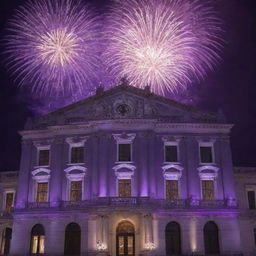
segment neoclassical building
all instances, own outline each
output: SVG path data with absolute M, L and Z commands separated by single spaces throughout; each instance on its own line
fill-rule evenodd
M 229 135 L 232 125 L 226 123 L 222 116 L 203 112 L 197 109 L 151 93 L 148 87 L 143 90 L 123 84 L 106 91 L 102 88 L 98 88 L 95 95 L 46 115 L 28 122 L 22 132 L 22 152 L 15 206 L 12 214 L 13 222 L 10 255 L 44 254 L 49 255 L 109 255 L 113 256 L 144 255 L 242 255 L 253 255 L 255 244 L 253 230 L 249 223 L 246 209 L 242 220 L 237 201 L 230 146 Z M 251 228 L 250 239 L 245 238 Z M 239 190 L 242 198 L 248 196 Z

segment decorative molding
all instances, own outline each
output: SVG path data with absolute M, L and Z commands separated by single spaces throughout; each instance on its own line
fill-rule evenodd
M 50 170 L 46 168 L 38 168 L 31 172 L 32 174 L 32 179 L 36 181 L 37 182 L 48 182 L 50 178 L 50 176 L 51 170 Z
M 166 180 L 178 180 L 180 179 L 182 175 L 182 171 L 184 168 L 179 165 L 173 164 L 167 164 L 162 167 L 163 171 L 163 176 L 165 179 Z
M 205 165 L 203 166 L 202 166 L 198 168 L 197 169 L 199 173 L 199 176 L 201 180 L 213 180 L 217 179 L 218 175 L 219 168 L 215 166 L 209 165 Z
M 119 164 L 113 167 L 113 168 L 115 172 L 116 177 L 119 179 L 131 179 L 134 174 L 134 172 L 136 168 L 134 165 L 126 163 L 121 163 L 123 164 Z
M 74 165 L 75 166 L 71 166 L 65 169 L 64 168 L 64 172 L 66 172 L 66 176 L 68 180 L 73 181 L 79 181 L 83 180 L 86 174 L 87 168 L 82 166 Z M 77 172 L 73 172 L 72 174 L 72 171 L 79 171 Z
M 90 136 L 76 136 L 74 137 L 68 137 L 67 136 L 66 141 L 70 146 L 75 147 L 82 147 L 89 137 Z
M 52 139 L 45 139 L 43 140 L 37 141 L 33 141 L 33 145 L 36 147 L 40 149 L 42 148 L 43 149 L 49 149 L 54 140 Z
M 164 135 L 163 137 L 162 135 L 162 140 L 167 146 L 169 142 L 172 143 L 178 144 L 180 142 L 181 138 L 181 136 L 176 136 Z
M 136 134 L 134 133 L 128 134 L 124 132 L 121 134 L 113 134 L 113 136 L 117 143 L 125 143 L 123 144 L 128 143 L 126 144 L 132 143 L 136 136 Z

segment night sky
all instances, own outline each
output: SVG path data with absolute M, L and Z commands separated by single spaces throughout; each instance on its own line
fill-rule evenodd
M 214 72 L 210 73 L 206 79 L 200 83 L 195 83 L 192 95 L 194 105 L 204 110 L 213 111 L 222 110 L 226 116 L 228 122 L 235 125 L 232 131 L 231 138 L 231 143 L 233 155 L 233 161 L 235 166 L 256 166 L 256 67 L 255 63 L 256 59 L 256 0 L 220 0 L 218 5 L 220 13 L 224 23 L 225 35 L 226 44 L 222 53 L 223 60 Z M 28 98 L 24 98 L 21 93 L 16 87 L 12 77 L 6 71 L 2 64 L 0 64 L 0 171 L 5 171 L 18 170 L 20 157 L 20 136 L 16 132 L 23 129 L 26 119 L 35 115 L 31 106 L 31 102 Z M 5 34 L 4 29 L 6 23 L 8 19 L 13 13 L 16 7 L 25 1 L 20 0 L 0 0 L 0 39 Z M 109 0 L 90 0 L 102 10 L 108 6 Z M 0 45 L 0 55 L 3 48 Z M 0 57 L 0 62 L 2 62 L 2 57 Z

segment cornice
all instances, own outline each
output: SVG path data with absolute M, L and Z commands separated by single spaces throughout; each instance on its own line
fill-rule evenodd
M 145 129 L 153 131 L 157 133 L 190 134 L 228 134 L 233 126 L 234 125 L 229 124 L 195 123 L 163 123 L 159 122 L 155 119 L 125 119 L 123 120 L 109 120 L 91 121 L 84 124 L 70 125 L 66 125 L 50 126 L 45 129 L 33 130 L 25 130 L 19 132 L 24 140 L 29 139 L 50 138 L 48 137 L 58 136 L 89 134 L 96 132 L 103 131 L 126 131 L 129 126 L 129 131 L 144 131 Z

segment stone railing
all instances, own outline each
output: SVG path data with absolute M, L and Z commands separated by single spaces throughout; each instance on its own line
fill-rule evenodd
M 51 202 L 31 202 L 26 204 L 26 209 L 39 209 L 37 210 L 49 208 L 59 210 L 68 210 L 85 209 L 97 207 L 119 207 L 140 208 L 163 209 L 226 209 L 237 209 L 237 206 L 235 202 L 228 200 L 209 200 L 187 199 L 168 200 L 162 199 L 158 199 L 147 197 L 101 197 L 89 200 L 77 201 L 63 201 L 55 203 Z M 15 209 L 15 211 L 19 211 L 19 209 Z
M 163 199 L 155 199 L 147 197 L 102 197 L 97 199 L 91 200 L 87 200 L 75 202 L 71 201 L 62 201 L 61 206 L 62 209 L 84 209 L 90 207 L 143 207 L 148 208 L 169 209 L 215 209 L 232 208 L 236 208 L 236 205 L 231 205 L 225 200 L 202 200 L 192 201 L 189 199 L 167 200 Z
M 48 202 L 29 202 L 31 203 L 27 203 L 27 208 L 30 209 L 37 209 L 44 208 L 48 208 L 50 207 L 50 203 Z

